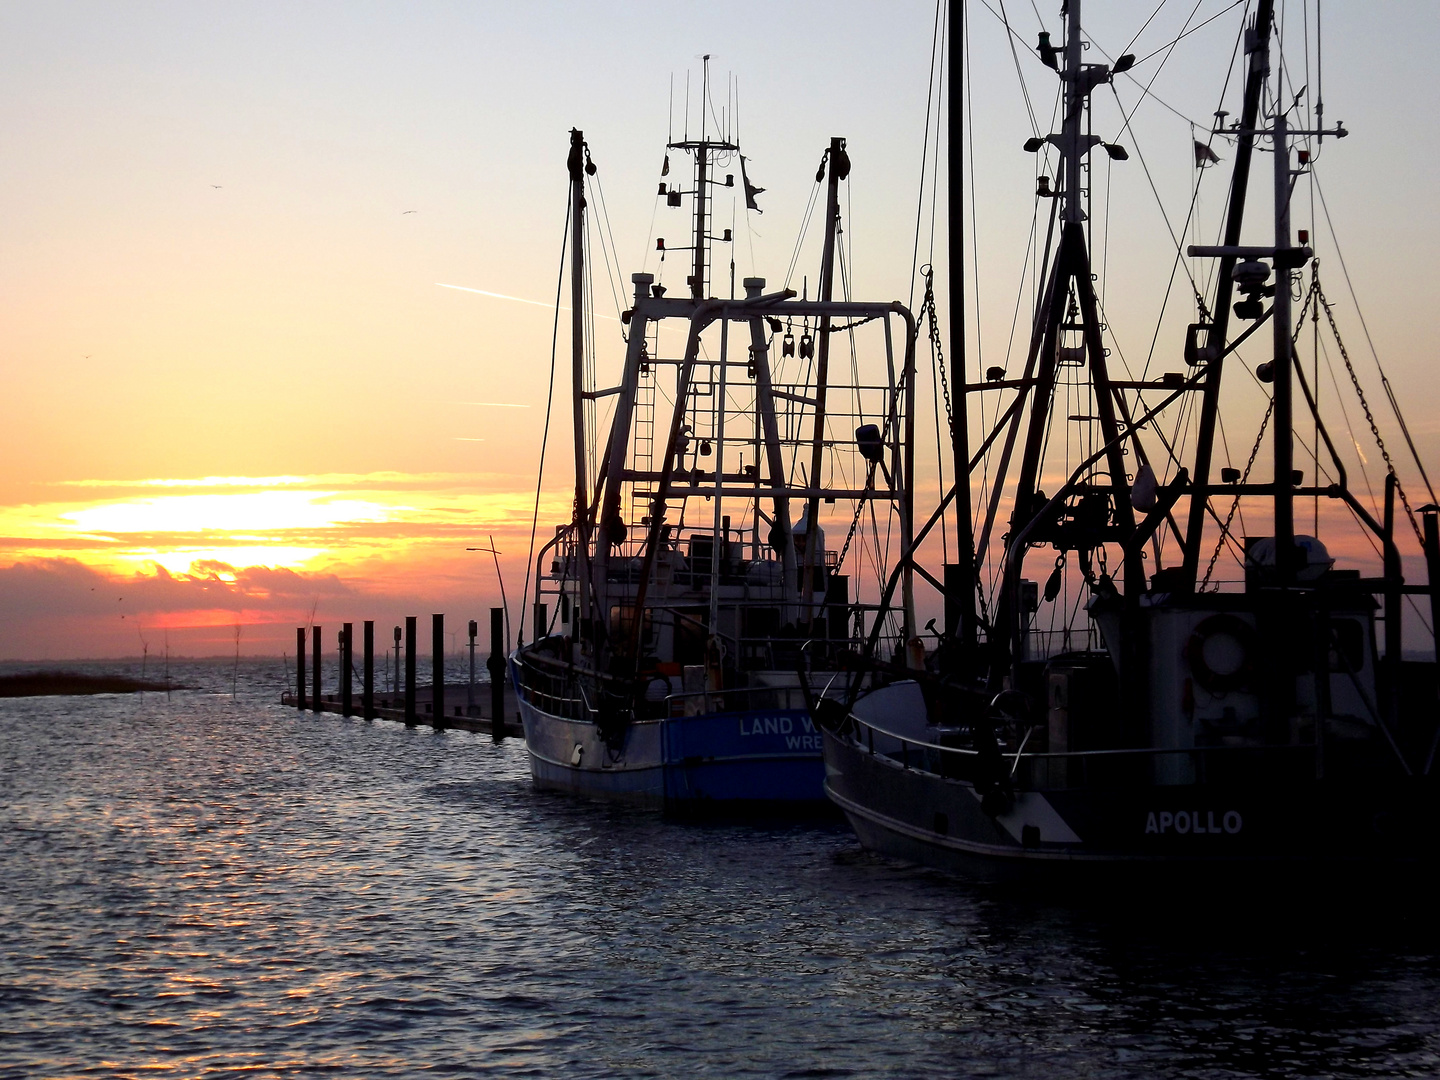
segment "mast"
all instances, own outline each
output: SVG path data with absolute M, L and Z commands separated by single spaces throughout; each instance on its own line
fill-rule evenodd
M 1276 286 L 1272 314 L 1274 336 L 1273 389 L 1274 415 L 1272 435 L 1274 442 L 1274 533 L 1276 578 L 1282 587 L 1293 583 L 1294 561 L 1292 395 L 1291 290 L 1292 261 L 1287 257 L 1290 247 L 1290 160 L 1285 110 L 1277 99 L 1273 124 L 1274 179 L 1275 259 Z
M 573 520 L 579 616 L 579 627 L 587 628 L 591 618 L 589 560 L 589 490 L 585 433 L 584 332 L 584 196 L 585 148 L 583 132 L 572 128 L 568 167 L 571 191 L 571 268 L 573 428 L 575 471 L 574 513 Z
M 1215 302 L 1204 350 L 1207 359 L 1182 568 L 1183 590 L 1193 592 L 1196 586 L 1209 493 L 1209 479 L 1217 420 L 1224 350 L 1231 310 L 1230 303 L 1233 291 L 1232 272 L 1237 260 L 1234 254 L 1222 255 L 1218 268 Z M 1240 241 L 1261 93 L 1269 71 L 1269 42 L 1273 12 L 1273 0 L 1260 0 L 1253 30 L 1246 34 L 1246 52 L 1249 60 L 1223 246 L 1234 248 Z
M 1094 147 L 1102 144 L 1113 159 L 1125 160 L 1125 151 L 1083 131 L 1086 103 L 1094 87 L 1110 80 L 1113 73 L 1108 65 L 1082 63 L 1081 0 L 1068 0 L 1063 69 L 1047 34 L 1040 35 L 1041 60 L 1058 70 L 1064 85 L 1064 118 L 1061 132 L 1027 141 L 1026 149 L 1034 153 L 1047 143 L 1058 147 L 1062 156 L 1061 235 L 1046 292 L 1040 300 L 1031 348 L 1037 362 L 1031 393 L 1029 422 L 1015 491 L 1005 568 L 1005 585 L 997 609 L 990 683 L 997 691 L 1011 665 L 1020 663 L 1024 621 L 1020 606 L 1020 582 L 1026 550 L 1031 545 L 1049 542 L 1062 550 L 1091 549 L 1104 541 L 1103 529 L 1086 538 L 1091 542 L 1062 544 L 1053 522 L 1038 519 L 1044 501 L 1038 489 L 1065 333 L 1081 333 L 1083 344 L 1078 351 L 1088 369 L 1109 479 L 1108 487 L 1086 486 L 1109 500 L 1109 514 L 1125 550 L 1123 582 L 1127 614 L 1136 611 L 1146 583 L 1140 547 L 1126 543 L 1136 530 L 1116 411 L 1115 392 L 1109 378 L 1085 234 L 1084 160 Z M 1127 70 L 1135 60 L 1128 54 L 1117 59 L 1116 70 Z M 1019 390 L 1022 400 L 1031 378 L 1028 370 Z M 1066 362 L 1074 362 L 1077 350 L 1065 348 Z M 1008 463 L 1008 443 L 1000 474 Z M 1017 401 L 1015 417 L 1018 422 L 1021 403 Z
M 701 137 L 696 149 L 696 182 L 694 220 L 693 270 L 690 280 L 692 298 L 698 302 L 705 299 L 705 277 L 707 264 L 706 223 L 708 196 L 708 144 L 706 136 L 708 93 L 708 62 L 711 57 L 707 54 L 703 57 L 702 76 L 702 91 L 700 100 L 701 120 Z
M 964 142 L 963 121 L 964 32 L 965 0 L 949 6 L 948 46 L 950 65 L 947 106 L 949 164 L 948 246 L 951 386 L 953 395 L 951 441 L 956 493 L 955 505 L 957 548 L 954 581 L 945 581 L 945 608 L 952 616 L 946 619 L 946 633 L 957 636 L 964 646 L 976 645 L 976 576 L 974 542 L 972 531 L 972 493 L 970 481 L 966 362 L 964 215 Z
M 823 313 L 819 322 L 811 464 L 808 480 L 812 493 L 807 501 L 806 524 L 806 547 L 803 563 L 801 590 L 802 613 L 808 618 L 814 590 L 815 542 L 820 499 L 819 490 L 825 440 L 825 421 L 831 318 Z M 843 138 L 832 137 L 827 154 L 828 170 L 826 222 L 819 287 L 819 301 L 828 304 L 833 298 L 834 261 L 839 219 L 838 183 L 848 175 L 850 165 Z

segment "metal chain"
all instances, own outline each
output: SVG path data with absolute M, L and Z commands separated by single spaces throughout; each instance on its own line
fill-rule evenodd
M 1423 550 L 1424 544 L 1422 535 L 1390 454 L 1381 435 L 1339 331 L 1332 309 L 1319 286 L 1317 274 L 1312 288 L 1325 312 L 1330 327 L 1353 387 L 1361 405 L 1372 434 L 1385 462 L 1389 475 L 1395 477 L 1396 489 L 1416 537 Z
M 922 270 L 926 283 L 920 314 L 927 319 L 927 330 L 937 368 L 948 429 L 953 443 L 955 436 L 955 421 L 941 337 L 938 326 L 938 319 L 933 287 L 933 268 L 927 264 Z M 980 576 L 975 574 L 976 593 L 982 621 L 989 623 L 988 609 Z
M 1208 585 L 1226 539 L 1230 534 L 1230 528 L 1239 506 L 1241 496 L 1237 493 L 1233 498 L 1231 506 L 1223 523 L 1217 543 L 1197 592 L 1203 592 Z M 1243 485 L 1247 481 L 1259 452 L 1263 438 L 1274 409 L 1273 396 L 1268 405 L 1240 481 Z
M 838 556 L 835 568 L 836 573 L 842 567 L 862 515 L 865 504 L 864 498 L 857 500 L 855 514 L 852 520 L 846 539 Z M 873 485 L 877 463 L 871 462 L 867 470 L 866 486 L 864 490 L 868 491 Z M 881 428 L 882 444 L 889 432 L 890 417 L 888 411 Z M 907 383 L 903 374 L 895 389 L 896 399 L 904 392 Z
M 861 498 L 857 503 L 856 511 L 851 523 L 834 569 L 836 573 L 842 568 L 862 515 L 865 501 Z M 867 470 L 867 476 L 864 490 L 868 491 L 874 483 L 875 463 L 870 463 Z
M 1237 512 L 1241 496 L 1237 494 L 1233 498 L 1203 579 L 1197 588 L 1197 592 L 1203 592 L 1210 579 L 1230 531 L 1230 527 Z M 1260 448 L 1269 421 L 1273 413 L 1274 401 L 1272 396 L 1262 421 L 1240 482 L 1244 483 L 1248 480 Z M 1303 327 L 1306 312 L 1310 311 L 1312 303 L 1319 294 L 1318 280 L 1312 279 L 1312 284 L 1297 318 L 1291 344 L 1293 349 Z
M 925 275 L 925 294 L 922 302 L 921 315 L 927 317 L 927 327 L 933 355 L 937 365 L 947 423 L 953 442 L 955 430 L 955 424 L 941 337 L 938 327 L 938 323 L 935 299 L 933 291 L 933 268 L 927 265 L 922 271 Z

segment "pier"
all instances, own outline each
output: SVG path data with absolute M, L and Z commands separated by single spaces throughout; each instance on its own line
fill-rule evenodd
M 296 627 L 295 691 L 282 694 L 282 705 L 307 711 L 370 719 L 382 719 L 441 730 L 448 728 L 491 734 L 497 738 L 523 735 L 515 692 L 507 676 L 504 609 L 491 609 L 491 653 L 484 662 L 488 681 L 476 680 L 476 654 L 479 625 L 474 619 L 468 625 L 469 677 L 460 683 L 445 678 L 444 614 L 431 615 L 431 683 L 418 686 L 418 617 L 406 617 L 404 629 L 394 627 L 393 648 L 380 657 L 391 687 L 376 689 L 375 621 L 362 623 L 362 666 L 355 670 L 354 623 L 343 623 L 336 638 L 338 665 L 335 690 L 327 690 L 323 678 L 323 626 Z

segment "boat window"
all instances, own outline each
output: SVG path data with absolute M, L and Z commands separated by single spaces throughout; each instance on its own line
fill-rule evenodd
M 617 605 L 611 607 L 610 618 L 611 632 L 618 640 L 627 640 L 634 632 L 636 616 L 635 605 Z M 645 613 L 641 645 L 650 644 L 653 637 L 653 612 L 648 608 Z
M 1365 662 L 1364 631 L 1359 621 L 1351 619 L 1338 619 L 1331 622 L 1332 638 L 1329 650 L 1329 667 L 1332 672 L 1339 672 L 1349 670 L 1357 672 L 1361 670 Z

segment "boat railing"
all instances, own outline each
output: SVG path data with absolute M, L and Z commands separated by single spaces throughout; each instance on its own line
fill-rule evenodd
M 520 690 L 529 704 L 552 715 L 569 719 L 595 721 L 599 711 L 585 692 L 585 686 L 577 676 L 583 670 L 566 661 L 535 653 L 521 653 L 514 658 L 519 671 Z M 599 681 L 612 678 L 602 673 L 583 672 Z
M 675 693 L 665 695 L 666 715 L 672 717 L 688 716 L 706 713 L 776 710 L 803 711 L 808 709 L 806 689 L 798 686 L 764 686 Z M 822 696 L 822 692 L 811 690 L 810 694 L 815 697 Z
M 998 758 L 1005 778 L 1019 788 L 1068 788 L 1130 783 L 1139 785 L 1217 781 L 1261 774 L 1274 778 L 1281 774 L 1313 775 L 1314 744 L 1307 743 L 1275 745 L 1215 745 L 1184 747 L 1139 747 L 1060 751 L 1025 751 L 1033 726 L 1025 734 L 1018 749 L 999 749 Z M 998 780 L 996 756 L 970 747 L 951 746 L 904 734 L 860 718 L 852 712 L 847 717 L 851 739 L 870 755 L 884 757 L 907 769 L 963 780 Z

